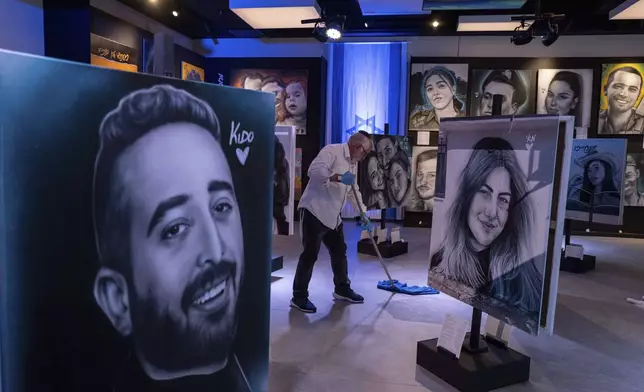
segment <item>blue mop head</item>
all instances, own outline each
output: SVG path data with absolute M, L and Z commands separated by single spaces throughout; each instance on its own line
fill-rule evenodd
M 390 281 L 388 280 L 378 281 L 377 288 L 383 290 L 398 293 L 412 295 L 424 295 L 439 294 L 439 291 L 431 287 L 427 286 L 409 286 L 405 283 L 402 283 L 397 280 Z

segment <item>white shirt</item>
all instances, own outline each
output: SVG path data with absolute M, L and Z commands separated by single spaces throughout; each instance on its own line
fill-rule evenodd
M 350 186 L 337 182 L 332 182 L 328 179 L 334 174 L 342 174 L 350 170 L 355 176 L 357 169 L 357 164 L 351 164 L 348 144 L 344 144 L 331 144 L 324 147 L 310 165 L 308 172 L 309 182 L 299 202 L 299 208 L 307 209 L 311 213 L 327 227 L 333 229 L 337 228 L 341 223 L 341 212 L 347 201 L 351 202 L 354 208 L 358 209 L 356 202 L 360 203 L 362 210 L 367 211 L 363 201 L 356 181 L 355 187 L 358 196 L 357 202 Z

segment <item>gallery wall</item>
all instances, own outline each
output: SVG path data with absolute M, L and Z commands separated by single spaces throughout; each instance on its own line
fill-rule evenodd
M 0 48 L 33 54 L 44 55 L 44 40 L 43 13 L 41 0 L 2 0 L 0 3 Z

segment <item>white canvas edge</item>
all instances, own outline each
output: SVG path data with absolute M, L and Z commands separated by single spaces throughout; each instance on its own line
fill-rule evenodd
M 291 151 L 287 152 L 289 160 L 289 211 L 287 215 L 289 219 L 289 236 L 294 235 L 294 223 L 295 219 L 294 212 L 295 201 L 294 197 L 295 191 L 295 176 L 296 142 L 296 126 L 275 126 L 275 135 L 286 135 L 290 140 L 292 148 Z
M 546 317 L 546 328 L 540 328 L 550 336 L 554 333 L 554 325 L 558 291 L 558 286 L 560 273 L 561 251 L 564 237 L 563 229 L 566 210 L 570 165 L 572 157 L 572 151 L 574 128 L 574 122 L 575 120 L 573 116 L 559 116 L 559 123 L 565 123 L 566 127 L 564 140 L 565 146 L 561 165 L 560 190 L 557 209 L 555 236 L 553 251 L 551 274 L 549 285 L 548 310 Z

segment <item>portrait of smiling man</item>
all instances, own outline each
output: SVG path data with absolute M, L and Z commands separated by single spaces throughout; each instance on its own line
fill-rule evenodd
M 609 75 L 606 83 L 603 87 L 603 95 L 607 101 L 607 105 L 606 109 L 600 111 L 598 125 L 598 134 L 640 134 L 644 133 L 644 116 L 635 107 L 641 94 L 643 86 L 643 78 L 641 72 L 633 66 L 624 66 L 614 69 Z
M 237 303 L 244 266 L 244 251 L 241 219 L 230 168 L 220 143 L 221 133 L 218 119 L 209 104 L 184 91 L 165 85 L 157 85 L 151 88 L 135 91 L 122 99 L 117 107 L 105 116 L 100 128 L 100 148 L 95 162 L 94 185 L 94 219 L 96 239 L 101 265 L 94 282 L 94 298 L 119 335 L 131 340 L 136 365 L 128 364 L 122 380 L 126 385 L 116 385 L 114 390 L 152 390 L 158 385 L 167 390 L 250 391 L 250 387 L 232 349 L 237 327 Z M 213 377 L 203 389 L 185 385 L 193 375 Z

